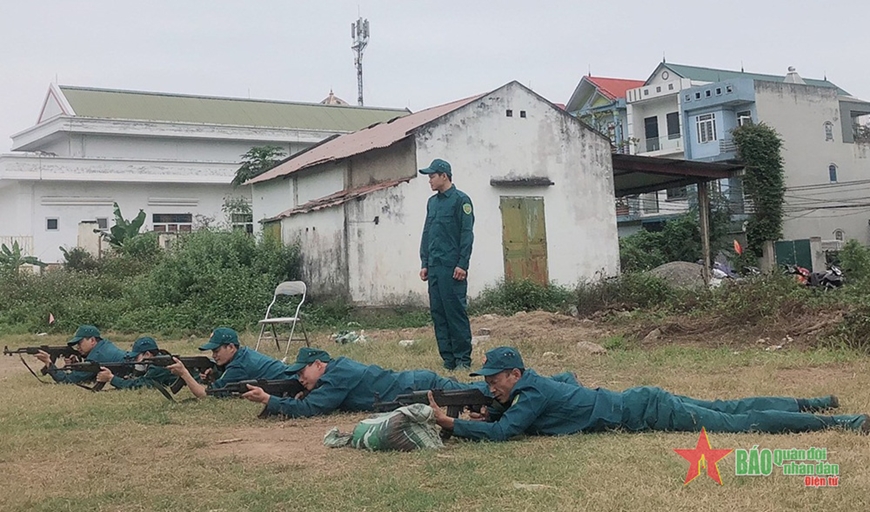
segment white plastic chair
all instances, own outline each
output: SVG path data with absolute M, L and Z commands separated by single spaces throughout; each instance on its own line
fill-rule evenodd
M 261 327 L 255 350 L 259 350 L 259 346 L 265 335 L 268 326 L 271 330 L 271 334 L 279 351 L 280 347 L 279 340 L 276 329 L 276 324 L 290 324 L 291 328 L 287 344 L 285 348 L 283 362 L 286 362 L 287 356 L 290 346 L 293 341 L 305 341 L 306 346 L 310 346 L 308 338 L 300 314 L 301 308 L 306 296 L 307 287 L 305 283 L 301 281 L 287 281 L 279 284 L 275 290 L 272 301 L 266 311 L 264 318 L 258 322 Z M 297 296 L 302 295 L 300 299 L 293 316 L 281 317 L 271 317 L 271 311 L 280 296 Z M 302 337 L 294 337 L 297 323 L 302 331 Z

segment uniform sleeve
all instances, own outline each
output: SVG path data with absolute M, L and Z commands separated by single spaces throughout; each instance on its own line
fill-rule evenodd
M 239 366 L 235 365 L 228 365 L 223 374 L 208 387 L 213 388 L 220 388 L 226 386 L 226 384 L 238 382 L 251 379 L 248 372 Z
M 429 231 L 431 222 L 429 214 L 429 204 L 427 201 L 426 217 L 421 238 L 420 252 L 421 268 L 428 268 L 429 246 L 428 240 L 429 236 Z
M 528 429 L 543 412 L 547 403 L 547 397 L 540 391 L 533 388 L 521 390 L 513 403 L 496 422 L 487 422 L 455 419 L 453 432 L 455 436 L 476 440 L 503 441 L 523 433 Z
M 59 369 L 54 365 L 50 365 L 48 372 L 49 376 L 57 383 L 61 383 L 76 384 L 96 379 L 95 378 L 95 374 L 87 372 L 73 371 L 67 372 Z
M 459 258 L 457 266 L 467 271 L 470 263 L 473 241 L 473 232 L 474 216 L 473 207 L 470 198 L 466 196 L 461 201 L 459 207 L 460 224 Z
M 152 366 L 140 377 L 129 379 L 124 379 L 115 375 L 110 382 L 113 387 L 120 389 L 135 389 L 145 387 L 154 387 L 154 383 L 169 385 L 174 381 L 175 377 L 169 372 L 163 368 Z M 167 379 L 168 374 L 171 379 Z M 165 383 L 169 380 L 169 384 Z
M 311 391 L 308 395 L 301 399 L 289 398 L 282 398 L 271 396 L 266 407 L 266 413 L 272 415 L 279 414 L 295 418 L 329 414 L 338 409 L 349 393 L 350 389 L 342 386 L 337 386 L 330 383 L 326 383 Z

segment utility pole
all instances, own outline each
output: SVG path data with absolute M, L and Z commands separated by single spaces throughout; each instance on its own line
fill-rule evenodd
M 352 23 L 352 39 L 354 43 L 351 48 L 355 53 L 355 66 L 357 71 L 358 85 L 358 105 L 363 107 L 363 71 L 362 64 L 363 52 L 368 43 L 369 37 L 369 21 L 365 20 L 360 17 L 355 23 Z

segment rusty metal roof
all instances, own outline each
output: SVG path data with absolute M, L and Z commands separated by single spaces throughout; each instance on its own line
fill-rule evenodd
M 620 197 L 649 192 L 737 176 L 743 171 L 744 165 L 737 163 L 717 163 L 613 153 L 612 158 L 615 197 Z
M 400 184 L 409 182 L 411 178 L 409 177 L 364 186 L 340 191 L 327 196 L 310 201 L 302 205 L 287 210 L 271 218 L 265 219 L 259 222 L 269 222 L 279 220 L 300 213 L 306 213 L 343 204 L 351 200 L 368 194 L 372 192 L 396 186 Z
M 288 175 L 306 168 L 327 162 L 340 160 L 375 149 L 387 147 L 409 136 L 417 128 L 484 96 L 482 94 L 427 109 L 383 123 L 376 124 L 352 133 L 346 134 L 327 140 L 302 152 L 292 155 L 283 162 L 270 170 L 244 183 L 253 184 L 267 181 Z

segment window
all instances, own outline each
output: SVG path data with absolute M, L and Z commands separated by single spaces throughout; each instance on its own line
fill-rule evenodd
M 253 234 L 253 214 L 237 213 L 233 213 L 231 216 L 231 222 L 233 230 L 243 231 L 249 234 Z
M 678 139 L 680 138 L 680 127 L 679 112 L 673 112 L 666 115 L 668 138 L 669 140 Z
M 192 214 L 153 214 L 152 220 L 154 232 L 181 233 L 192 231 Z
M 737 121 L 737 125 L 740 126 L 749 125 L 753 124 L 753 123 L 750 111 L 742 111 L 736 113 Z
M 686 94 L 685 97 L 685 101 L 691 101 L 691 94 Z
M 720 88 L 716 88 L 716 95 L 721 95 L 722 93 L 722 89 Z
M 846 240 L 845 239 L 845 234 L 844 230 L 840 229 L 833 230 L 833 234 L 835 238 L 835 240 L 842 241 Z
M 51 231 L 55 231 L 59 229 L 59 222 L 58 218 L 46 218 L 46 230 Z
M 656 87 L 656 92 L 659 93 L 661 92 L 661 87 L 659 86 Z
M 696 92 L 695 95 L 695 99 L 701 99 L 701 92 Z
M 715 118 L 715 113 L 701 115 L 696 117 L 697 134 L 699 143 L 705 143 L 715 141 L 717 140 Z
M 833 183 L 837 182 L 837 167 L 835 164 L 831 164 L 830 166 L 829 164 L 829 181 Z
M 97 221 L 98 229 L 99 229 L 103 230 L 108 229 L 108 219 L 106 218 L 97 218 L 96 221 Z
M 644 96 L 645 96 L 649 95 L 649 91 L 648 89 L 644 89 L 643 92 L 644 92 Z
M 733 88 L 732 85 L 726 85 L 726 93 L 729 93 L 733 92 Z
M 668 86 L 668 90 L 672 90 L 674 89 L 674 85 L 673 83 L 669 83 Z
M 520 113 L 520 118 L 526 118 L 526 112 L 525 110 L 521 110 Z
M 686 187 L 678 187 L 676 188 L 669 188 L 666 192 L 667 196 L 667 201 L 683 200 L 688 198 L 688 193 Z
M 825 136 L 825 140 L 828 141 L 833 141 L 833 124 L 829 121 L 828 121 L 824 123 Z
M 711 92 L 710 90 L 706 90 L 705 92 L 705 96 L 707 97 L 711 97 Z
M 507 109 L 506 112 L 506 117 L 512 117 L 513 115 L 513 111 L 511 109 Z

